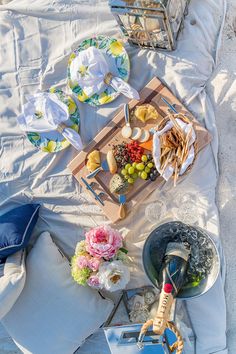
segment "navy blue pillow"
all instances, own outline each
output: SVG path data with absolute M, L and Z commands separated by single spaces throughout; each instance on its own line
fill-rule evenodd
M 6 213 L 0 217 L 0 263 L 5 262 L 6 258 L 10 255 L 26 247 L 28 243 L 34 227 L 37 221 L 40 205 L 38 204 L 27 204 L 16 208 Z

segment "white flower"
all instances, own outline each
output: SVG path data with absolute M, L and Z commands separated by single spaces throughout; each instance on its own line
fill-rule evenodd
M 99 269 L 98 275 L 100 284 L 107 290 L 111 292 L 113 292 L 119 290 L 126 288 L 125 287 L 128 283 L 130 279 L 130 272 L 128 267 L 123 264 L 120 260 L 115 260 L 117 261 L 110 262 L 106 262 L 102 263 Z

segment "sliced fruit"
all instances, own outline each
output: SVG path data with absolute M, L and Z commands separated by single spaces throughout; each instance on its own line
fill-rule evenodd
M 131 139 L 134 140 L 139 140 L 139 138 L 140 138 L 142 134 L 142 130 L 138 127 L 134 127 L 132 132 Z
M 90 171 L 88 172 L 93 172 L 95 170 L 101 165 L 89 160 L 87 163 L 87 165 L 86 165 L 88 170 Z
M 143 143 L 149 140 L 150 136 L 150 134 L 148 130 L 146 130 L 142 129 L 142 133 L 139 139 L 139 142 L 142 143 Z
M 98 150 L 95 150 L 91 152 L 88 156 L 88 160 L 95 163 L 100 164 L 101 160 L 100 159 L 100 154 Z

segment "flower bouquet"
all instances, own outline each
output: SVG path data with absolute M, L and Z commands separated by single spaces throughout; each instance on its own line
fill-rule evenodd
M 121 234 L 117 231 L 108 226 L 104 225 L 92 229 L 85 234 L 85 239 L 77 244 L 75 254 L 72 258 L 71 263 L 71 273 L 74 280 L 80 285 L 86 286 L 87 285 L 93 288 L 100 289 L 104 289 L 113 292 L 119 290 L 124 289 L 130 279 L 130 274 L 129 269 L 125 263 L 127 263 L 127 251 L 123 247 L 123 240 Z

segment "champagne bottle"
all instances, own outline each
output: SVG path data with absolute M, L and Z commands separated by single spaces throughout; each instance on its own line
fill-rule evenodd
M 188 243 L 184 243 L 170 242 L 167 246 L 163 263 L 160 273 L 159 278 L 159 283 L 161 287 L 161 291 L 159 301 L 159 305 L 157 311 L 156 316 L 153 322 L 153 331 L 157 334 L 163 334 L 170 314 L 170 310 L 174 299 L 184 284 L 187 266 L 188 261 L 190 253 L 190 246 Z

